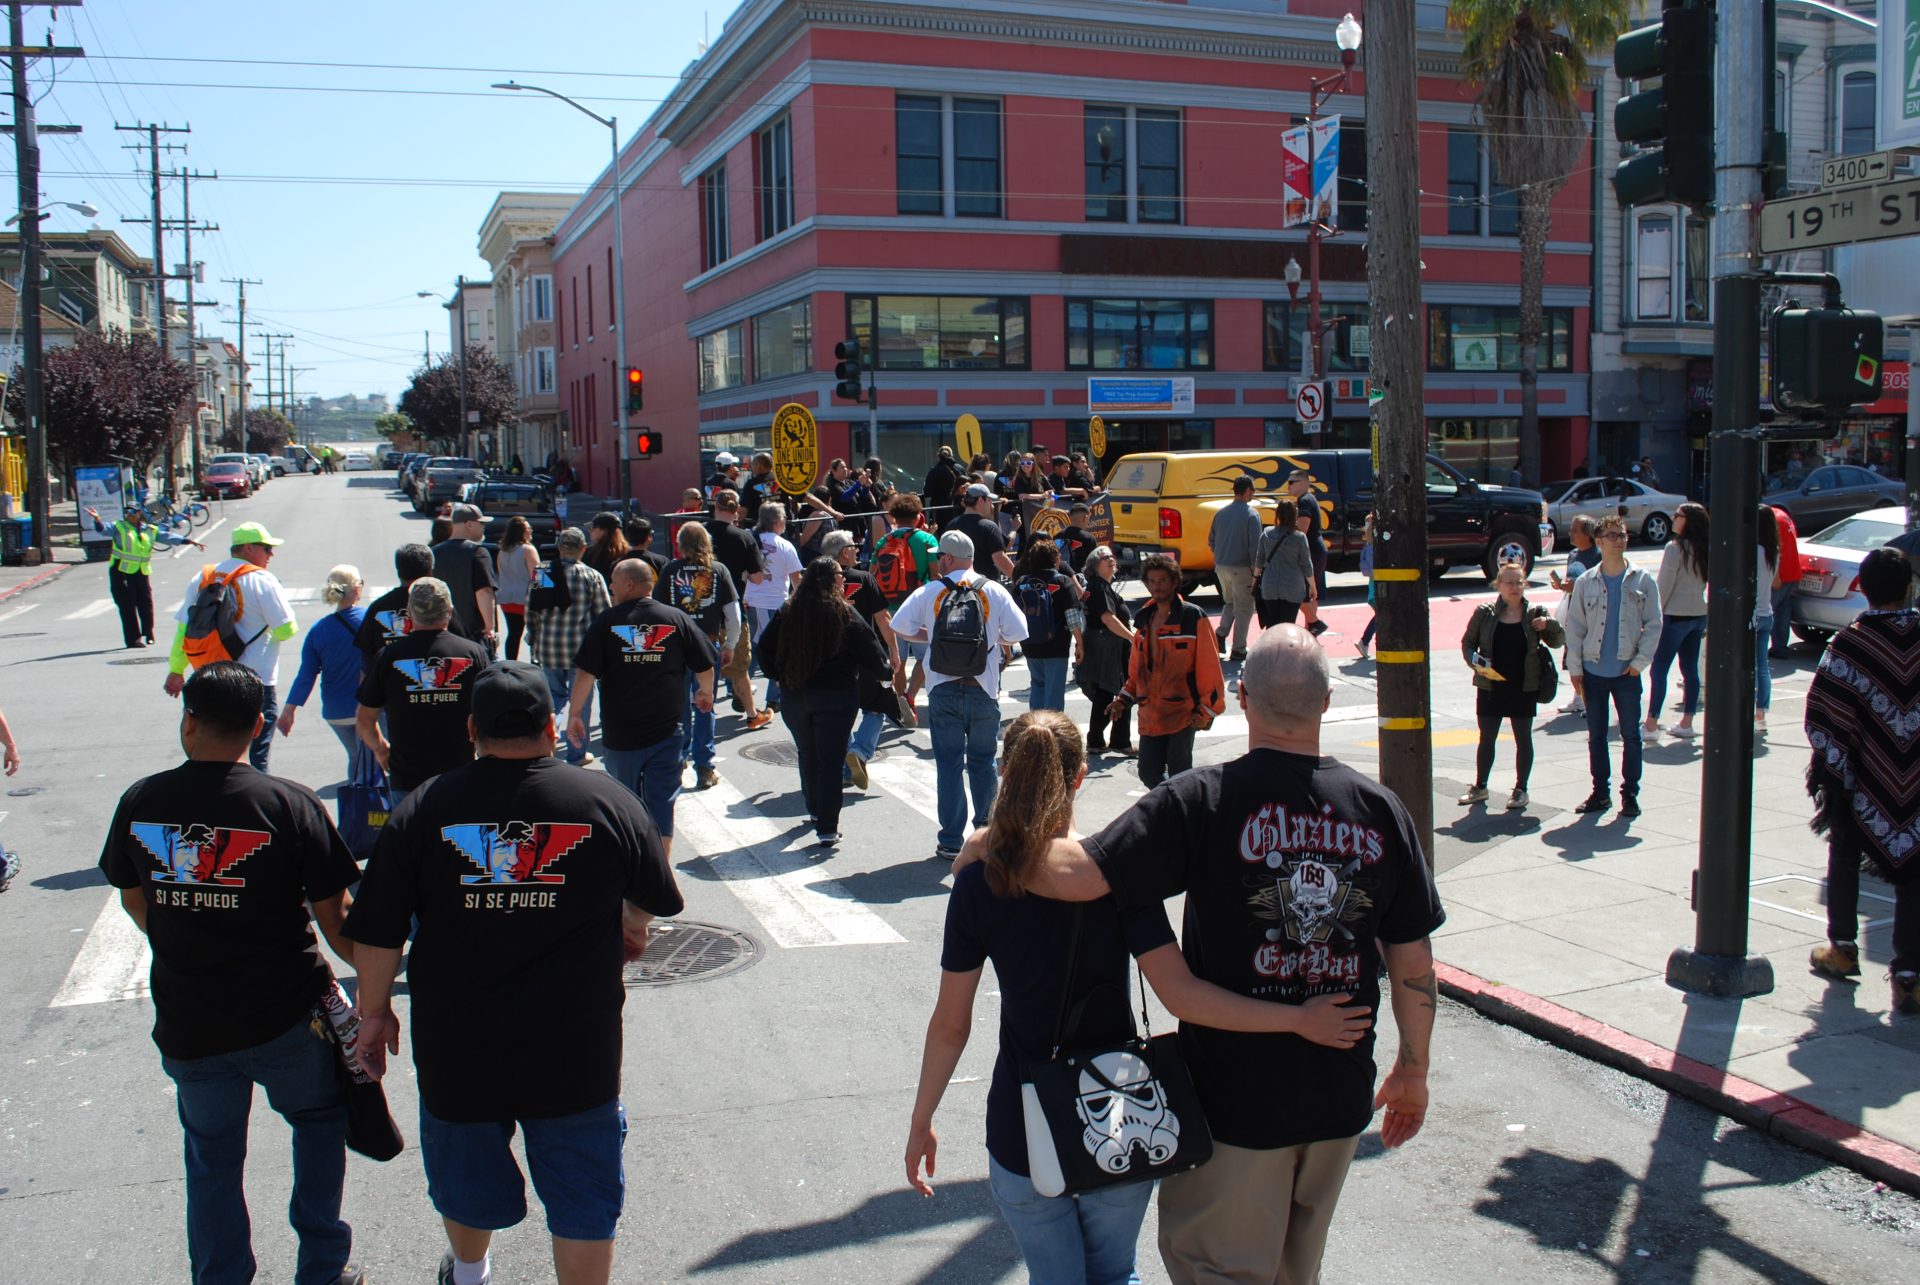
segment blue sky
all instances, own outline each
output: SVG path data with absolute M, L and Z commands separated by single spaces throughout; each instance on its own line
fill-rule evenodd
M 620 121 L 623 142 L 629 139 L 698 51 L 705 23 L 717 34 L 736 0 L 718 0 L 708 9 L 653 0 L 567 0 L 534 6 L 505 0 L 280 0 L 247 6 L 174 0 L 87 0 L 54 19 L 55 43 L 82 46 L 89 57 L 33 68 L 41 122 L 80 124 L 82 136 L 42 138 L 43 196 L 99 206 L 97 220 L 144 254 L 151 253 L 151 228 L 119 220 L 150 213 L 150 196 L 126 145 L 146 136 L 115 132 L 115 124 L 191 124 L 184 153 L 162 153 L 162 171 L 180 163 L 222 179 L 192 184 L 193 217 L 222 229 L 194 237 L 209 283 L 198 292 L 224 305 L 200 310 L 202 332 L 238 339 L 234 287 L 217 279 L 248 276 L 248 329 L 294 333 L 291 351 L 299 394 L 399 393 L 420 358 L 425 330 L 437 353 L 449 347 L 446 313 L 416 290 L 450 291 L 456 273 L 487 274 L 476 248 L 480 220 L 500 189 L 578 191 L 606 166 L 607 132 L 563 104 L 541 97 L 490 91 L 489 83 L 510 78 L 546 85 Z M 62 209 L 45 226 L 56 231 L 84 230 L 90 221 Z M 52 10 L 28 11 L 28 41 L 44 38 Z M 178 184 L 162 185 L 167 218 L 180 217 Z M 176 233 L 167 243 L 170 262 L 183 257 Z M 11 147 L 0 160 L 13 181 Z

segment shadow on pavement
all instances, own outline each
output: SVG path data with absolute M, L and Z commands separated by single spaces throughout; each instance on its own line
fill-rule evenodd
M 93 656 L 115 654 L 129 650 L 124 647 L 107 647 L 97 649 L 31 657 L 10 663 L 8 667 L 14 667 L 19 665 Z
M 1542 832 L 1541 839 L 1559 850 L 1563 857 L 1571 861 L 1579 861 L 1605 853 L 1623 851 L 1640 845 L 1647 840 L 1631 831 L 1631 819 L 1620 816 L 1617 801 L 1615 807 L 1597 819 L 1587 815 L 1575 814 L 1574 820 L 1556 829 Z
M 52 891 L 66 891 L 81 890 L 106 886 L 107 881 L 103 872 L 97 867 L 88 867 L 83 869 L 45 876 L 31 881 L 31 886 Z

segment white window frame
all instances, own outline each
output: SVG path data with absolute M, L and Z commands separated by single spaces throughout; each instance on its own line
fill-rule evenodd
M 1872 64 L 1843 64 L 1836 75 L 1833 84 L 1831 154 L 1836 157 L 1844 154 L 1845 112 L 1846 86 L 1851 79 L 1864 78 L 1874 87 L 1869 97 L 1873 104 L 1876 123 L 1878 111 L 1878 95 L 1877 72 Z M 1864 152 L 1873 152 L 1874 146 L 1871 140 Z
M 557 369 L 555 360 L 556 350 L 551 346 L 541 346 L 531 350 L 533 373 L 532 392 L 537 395 L 557 394 Z
M 1626 273 L 1623 305 L 1628 325 L 1711 326 L 1712 302 L 1710 287 L 1703 302 L 1707 316 L 1703 319 L 1689 319 L 1686 315 L 1686 297 L 1688 270 L 1686 243 L 1689 213 L 1684 207 L 1660 205 L 1632 211 L 1627 221 Z M 1648 315 L 1641 311 L 1640 285 L 1643 279 L 1650 281 L 1661 279 L 1658 273 L 1643 275 L 1642 268 L 1652 266 L 1643 262 L 1641 228 L 1643 223 L 1651 219 L 1665 219 L 1669 227 L 1669 245 L 1665 264 L 1669 306 L 1665 314 Z
M 528 278 L 531 288 L 531 321 L 538 323 L 552 323 L 555 319 L 553 278 L 551 274 L 536 274 Z

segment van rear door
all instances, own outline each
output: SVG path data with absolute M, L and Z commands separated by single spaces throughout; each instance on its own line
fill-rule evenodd
M 1168 461 L 1164 455 L 1136 455 L 1124 457 L 1116 463 L 1107 476 L 1114 529 L 1113 544 L 1120 568 L 1136 570 L 1145 557 L 1166 547 L 1160 533 L 1159 510 Z

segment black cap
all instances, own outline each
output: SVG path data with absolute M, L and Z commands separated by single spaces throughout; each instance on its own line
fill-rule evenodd
M 554 714 L 546 678 L 540 668 L 520 662 L 502 661 L 488 666 L 475 680 L 472 691 L 472 715 L 477 736 L 494 740 L 510 740 L 532 735 L 544 729 Z

